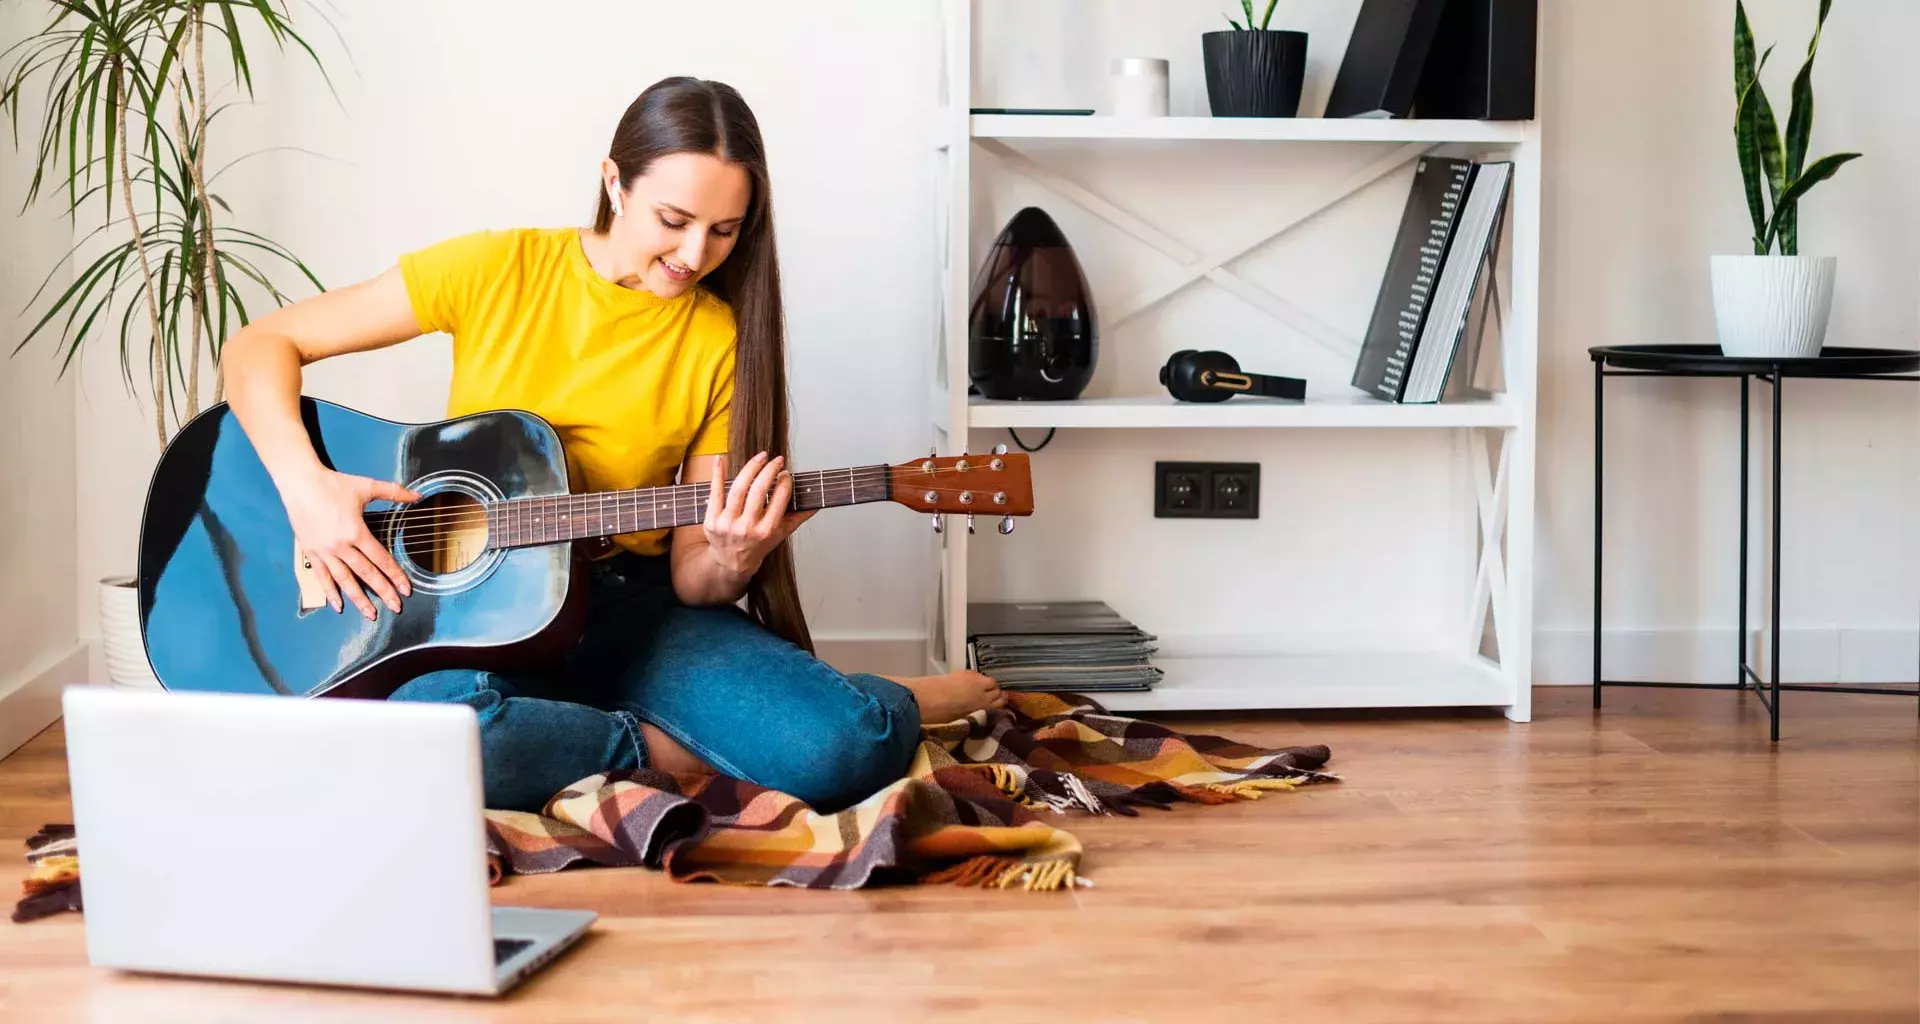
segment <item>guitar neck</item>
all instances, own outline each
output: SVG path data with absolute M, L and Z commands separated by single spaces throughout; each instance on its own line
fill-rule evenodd
M 513 499 L 486 503 L 489 548 L 523 547 L 693 525 L 706 521 L 711 484 L 701 483 L 616 491 Z M 891 500 L 890 467 L 885 464 L 793 473 L 789 510 L 802 511 Z M 730 494 L 733 485 L 729 480 L 724 491 Z

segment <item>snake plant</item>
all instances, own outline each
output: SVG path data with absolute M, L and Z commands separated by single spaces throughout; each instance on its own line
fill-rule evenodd
M 1237 30 L 1249 30 L 1255 28 L 1255 18 L 1253 0 L 1241 0 L 1241 4 L 1244 14 L 1244 24 L 1228 16 L 1229 23 Z M 1264 31 L 1268 29 L 1274 11 L 1277 6 L 1278 0 L 1269 0 L 1264 16 L 1257 26 L 1259 30 Z
M 1742 0 L 1736 0 L 1734 43 L 1734 73 L 1737 102 L 1735 124 L 1736 148 L 1753 229 L 1754 255 L 1768 255 L 1777 241 L 1780 255 L 1797 256 L 1797 203 L 1814 185 L 1832 176 L 1842 165 L 1862 155 L 1854 152 L 1836 153 L 1805 163 L 1814 110 L 1811 75 L 1821 32 L 1832 0 L 1820 0 L 1817 23 L 1804 62 L 1792 84 L 1791 103 L 1784 143 L 1759 77 L 1774 47 L 1769 46 L 1756 62 L 1753 35 Z M 1771 198 L 1771 216 L 1765 205 Z M 1761 190 L 1764 175 L 1766 194 Z

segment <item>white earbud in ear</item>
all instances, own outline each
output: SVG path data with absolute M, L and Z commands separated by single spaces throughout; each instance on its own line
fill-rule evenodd
M 609 193 L 613 215 L 619 217 L 623 216 L 623 210 L 618 191 L 614 191 Z

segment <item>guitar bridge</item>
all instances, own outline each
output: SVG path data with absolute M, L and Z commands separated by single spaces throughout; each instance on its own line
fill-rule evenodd
M 320 575 L 325 569 L 314 567 L 310 558 L 296 545 L 293 561 L 293 569 L 299 592 L 299 612 L 303 613 L 329 606 L 325 588 Z

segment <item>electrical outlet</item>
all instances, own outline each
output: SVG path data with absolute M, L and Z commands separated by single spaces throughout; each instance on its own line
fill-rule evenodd
M 1211 475 L 1214 516 L 1222 518 L 1258 518 L 1258 464 L 1249 464 L 1243 467 L 1219 467 Z
M 1259 467 L 1257 463 L 1214 463 L 1156 462 L 1155 467 L 1155 518 L 1258 518 Z
M 1197 518 L 1209 516 L 1212 505 L 1213 486 L 1205 464 L 1161 462 L 1155 465 L 1155 517 L 1160 518 Z

